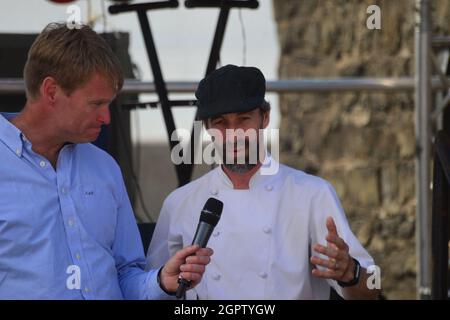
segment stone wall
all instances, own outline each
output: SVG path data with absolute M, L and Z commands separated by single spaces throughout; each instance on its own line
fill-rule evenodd
M 414 167 L 415 140 L 414 135 L 414 101 L 412 92 L 398 93 L 349 93 L 285 94 L 280 96 L 280 110 L 281 114 L 280 135 L 281 160 L 289 165 L 323 177 L 331 181 L 337 190 L 354 232 L 381 268 L 383 292 L 388 299 L 416 298 L 415 220 Z M 376 77 L 397 76 L 412 76 L 414 72 L 414 0 L 385 1 L 341 0 L 320 1 L 312 0 L 273 0 L 281 52 L 279 67 L 279 77 L 283 79 L 296 78 L 358 76 Z M 450 1 L 433 1 L 433 23 L 436 34 L 450 34 Z M 366 29 L 367 7 L 375 3 L 381 7 L 381 30 Z

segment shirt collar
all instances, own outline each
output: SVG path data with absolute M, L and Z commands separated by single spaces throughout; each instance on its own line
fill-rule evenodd
M 261 184 L 266 182 L 272 175 L 267 175 L 262 173 L 262 169 L 270 167 L 273 163 L 275 161 L 269 152 L 266 151 L 266 155 L 263 162 L 262 166 L 258 170 L 251 178 L 249 182 L 249 190 Z M 221 165 L 217 169 L 219 180 L 227 187 L 233 189 L 233 183 L 224 171 Z
M 15 154 L 20 157 L 22 156 L 23 148 L 23 142 L 24 136 L 22 132 L 15 126 L 10 122 L 18 113 L 0 113 L 0 140 Z

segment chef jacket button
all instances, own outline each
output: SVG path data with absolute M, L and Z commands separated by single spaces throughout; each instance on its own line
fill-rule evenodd
M 271 233 L 271 230 L 273 230 L 269 227 L 264 227 L 263 230 L 263 232 L 267 234 Z
M 215 231 L 213 234 L 214 237 L 218 237 L 220 235 L 220 231 Z
M 266 279 L 268 275 L 267 274 L 266 272 L 263 272 L 259 273 L 259 275 L 262 279 Z
M 218 194 L 218 190 L 214 189 L 209 192 L 213 195 L 217 195 Z
M 272 191 L 273 189 L 274 188 L 270 185 L 267 185 L 266 188 L 267 191 Z
M 220 274 L 214 274 L 212 277 L 213 279 L 217 281 L 220 280 L 221 276 Z

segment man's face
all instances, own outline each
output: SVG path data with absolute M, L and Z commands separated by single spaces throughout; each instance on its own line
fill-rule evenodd
M 104 76 L 95 73 L 85 84 L 68 95 L 62 92 L 59 94 L 57 106 L 55 113 L 59 133 L 65 142 L 80 143 L 92 142 L 97 139 L 102 125 L 108 125 L 110 122 L 110 116 L 109 105 L 115 97 L 116 93 Z
M 246 172 L 256 165 L 259 159 L 258 155 L 261 143 L 260 130 L 266 128 L 269 122 L 269 112 L 262 112 L 258 107 L 248 112 L 224 114 L 208 120 L 208 130 L 215 129 L 223 139 L 216 139 L 215 142 L 223 160 L 224 165 L 233 171 L 238 172 Z

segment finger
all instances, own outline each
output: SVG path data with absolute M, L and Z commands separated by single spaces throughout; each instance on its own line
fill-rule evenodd
M 191 255 L 196 254 L 194 253 L 200 249 L 201 248 L 197 245 L 192 245 L 184 248 L 179 251 L 174 255 L 174 259 L 178 262 L 184 262 L 186 258 L 187 257 Z
M 199 274 L 194 272 L 181 272 L 180 275 L 180 277 L 186 280 L 194 282 L 193 283 L 193 285 L 191 287 L 200 281 L 202 277 L 203 276 Z
M 348 246 L 343 239 L 338 236 L 332 235 L 333 234 L 328 234 L 326 238 L 327 242 L 332 244 L 337 248 L 345 251 L 348 252 Z
M 338 236 L 337 229 L 334 221 L 332 217 L 328 217 L 326 221 L 326 226 L 329 233 L 329 234 L 333 235 Z
M 211 257 L 209 256 L 188 256 L 186 259 L 186 263 L 193 264 L 201 264 L 206 265 L 211 261 Z
M 195 264 L 208 265 L 211 260 L 210 256 L 188 256 L 186 259 L 186 263 L 189 264 Z
M 345 256 L 344 252 L 335 248 L 329 246 L 325 246 L 318 244 L 317 244 L 313 246 L 314 251 L 315 251 L 321 254 L 325 255 L 330 258 L 335 259 L 341 259 L 345 258 Z
M 334 271 L 326 270 L 313 269 L 312 271 L 312 275 L 316 277 L 327 279 L 332 279 L 335 277 L 335 273 Z
M 195 255 L 191 255 L 186 258 L 186 263 L 198 264 L 202 264 L 206 265 L 207 264 L 211 261 L 210 257 L 212 256 L 213 252 L 214 251 L 210 248 L 201 248 L 197 251 L 196 251 Z
M 333 270 L 337 270 L 339 267 L 339 265 L 337 261 L 336 260 L 324 259 L 320 258 L 316 256 L 312 256 L 310 259 L 311 263 L 317 266 L 321 266 L 328 269 Z
M 212 256 L 214 252 L 212 249 L 207 247 L 208 248 L 200 248 L 196 253 L 196 255 L 201 256 Z
M 186 272 L 197 273 L 201 275 L 203 274 L 205 270 L 205 266 L 204 265 L 194 264 L 185 264 L 180 266 L 180 271 L 182 272 Z

